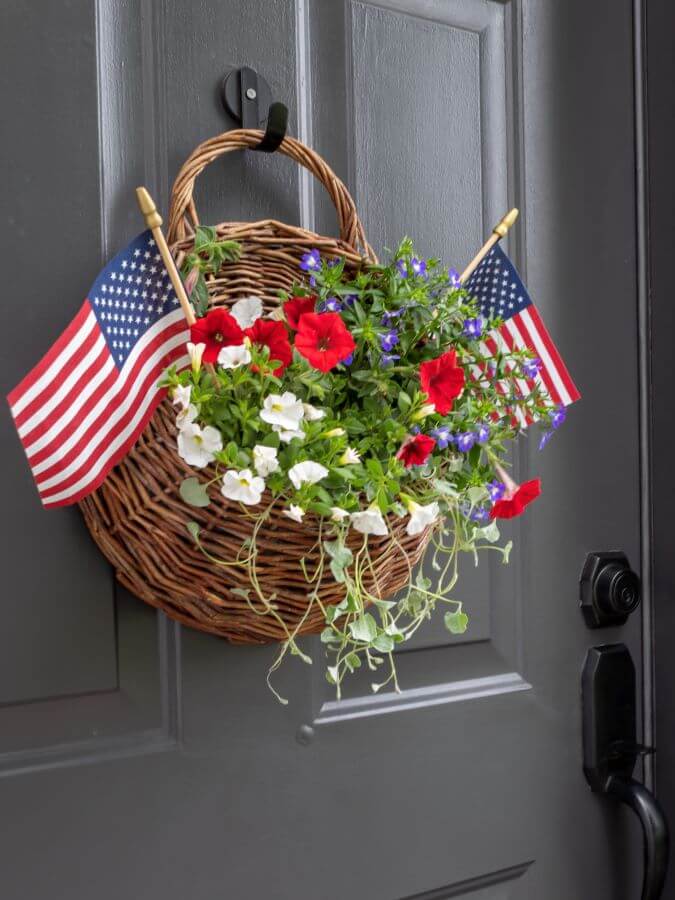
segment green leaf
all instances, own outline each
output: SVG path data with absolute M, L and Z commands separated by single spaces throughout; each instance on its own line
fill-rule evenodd
M 496 522 L 494 519 L 489 525 L 475 530 L 476 537 L 481 537 L 491 543 L 495 543 L 500 537 L 500 533 Z
M 338 683 L 338 666 L 328 666 L 325 674 L 326 678 L 329 683 L 334 685 Z
M 345 664 L 351 673 L 357 668 L 361 667 L 361 660 L 357 653 L 352 652 L 345 657 Z
M 377 637 L 377 626 L 374 618 L 369 613 L 365 613 L 349 624 L 349 629 L 352 635 L 355 640 L 370 643 Z
M 182 481 L 179 489 L 181 497 L 186 503 L 196 507 L 207 507 L 210 502 L 205 486 L 195 477 L 190 477 Z
M 353 557 L 352 551 L 341 542 L 342 541 L 324 541 L 324 548 L 331 558 L 330 566 L 333 576 L 338 583 L 344 583 L 345 579 L 345 569 L 352 563 Z
M 391 652 L 394 648 L 395 643 L 393 637 L 387 634 L 379 634 L 376 638 L 373 643 L 374 648 L 381 652 L 387 653 Z
M 189 521 L 186 526 L 187 530 L 194 540 L 198 543 L 200 532 L 200 527 L 195 521 Z
M 483 486 L 472 486 L 467 491 L 467 495 L 470 502 L 473 506 L 477 504 L 488 496 L 486 488 Z
M 468 623 L 468 617 L 463 611 L 456 611 L 454 612 L 446 612 L 444 616 L 444 624 L 448 631 L 453 634 L 462 634 L 466 631 Z

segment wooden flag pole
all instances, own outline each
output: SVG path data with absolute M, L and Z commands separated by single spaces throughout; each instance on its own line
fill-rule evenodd
M 460 284 L 463 284 L 475 270 L 491 249 L 501 238 L 505 237 L 509 230 L 515 222 L 518 216 L 519 212 L 517 208 L 512 208 L 500 221 L 494 228 L 490 237 L 462 273 L 460 277 Z
M 187 322 L 190 327 L 195 323 L 196 317 L 183 283 L 162 231 L 161 228 L 163 221 L 156 208 L 154 201 L 145 187 L 137 187 L 136 192 L 137 201 L 146 223 L 147 227 L 151 230 Z

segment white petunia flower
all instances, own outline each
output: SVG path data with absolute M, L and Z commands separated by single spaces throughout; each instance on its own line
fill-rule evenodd
M 304 414 L 303 405 L 292 392 L 286 392 L 282 395 L 272 394 L 266 397 L 260 415 L 262 420 L 272 425 L 278 425 L 282 430 L 296 431 Z
M 258 475 L 265 477 L 279 469 L 279 463 L 277 457 L 277 448 L 260 445 L 256 445 L 253 449 L 253 456 L 254 466 Z
M 251 362 L 252 357 L 248 348 L 244 343 L 240 345 L 228 346 L 221 349 L 217 358 L 219 365 L 226 369 L 234 369 Z
M 329 470 L 321 464 L 311 461 L 305 461 L 296 464 L 288 470 L 288 474 L 295 488 L 300 489 L 303 484 L 313 484 L 318 482 L 329 474 Z
M 341 465 L 347 465 L 359 463 L 361 460 L 360 454 L 357 451 L 350 447 L 348 447 L 344 452 L 340 458 L 339 461 Z
M 215 453 L 223 449 L 221 434 L 213 426 L 206 426 L 202 429 L 197 423 L 192 422 L 185 425 L 179 432 L 177 440 L 179 454 L 189 465 L 199 468 L 203 467 L 214 461 Z
M 439 517 L 439 507 L 437 502 L 433 502 L 425 506 L 417 503 L 411 500 L 407 506 L 410 516 L 406 529 L 408 535 L 414 536 L 423 532 L 426 527 L 434 522 Z
M 263 478 L 256 476 L 247 468 L 238 472 L 234 470 L 228 470 L 223 477 L 221 492 L 224 497 L 249 505 L 255 505 L 259 503 L 265 488 L 265 483 Z
M 295 438 L 304 440 L 305 436 L 305 432 L 299 429 L 289 430 L 282 429 L 280 426 L 273 426 L 273 431 L 279 434 L 280 440 L 286 443 L 290 443 Z
M 206 343 L 199 343 L 195 344 L 191 342 L 187 342 L 186 346 L 190 359 L 192 368 L 194 373 L 197 374 L 200 370 L 202 362 L 202 358 L 206 347 Z
M 388 530 L 387 525 L 379 509 L 373 506 L 363 511 L 356 512 L 351 514 L 351 523 L 356 530 L 366 535 L 371 534 L 384 536 L 388 534 Z
M 288 510 L 283 510 L 283 514 L 289 518 L 297 522 L 301 523 L 303 519 L 305 512 L 299 505 L 291 504 Z
M 242 329 L 250 328 L 258 318 L 260 318 L 263 312 L 263 305 L 261 299 L 255 296 L 249 296 L 239 300 L 231 307 L 230 312 Z
M 349 517 L 351 513 L 339 507 L 331 507 L 331 520 L 335 522 L 340 522 Z
M 198 407 L 190 403 L 184 407 L 177 413 L 176 420 L 176 424 L 179 430 L 182 430 L 185 426 L 194 422 L 198 415 Z
M 317 408 L 308 403 L 303 403 L 304 418 L 308 421 L 317 421 L 325 417 L 325 410 Z
M 172 390 L 172 403 L 179 406 L 184 409 L 190 404 L 191 394 L 191 385 L 184 386 L 178 385 Z

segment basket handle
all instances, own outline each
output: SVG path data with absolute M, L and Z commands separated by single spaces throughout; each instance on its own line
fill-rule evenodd
M 181 168 L 175 180 L 172 190 L 168 229 L 168 241 L 172 244 L 193 234 L 199 220 L 193 197 L 195 180 L 206 166 L 224 154 L 235 150 L 255 148 L 259 143 L 264 134 L 261 130 L 247 129 L 237 129 L 221 134 L 202 143 L 193 151 Z M 376 260 L 373 250 L 368 243 L 353 200 L 346 187 L 329 166 L 315 151 L 296 139 L 285 136 L 277 151 L 294 160 L 313 174 L 327 191 L 337 211 L 340 239 L 371 262 Z

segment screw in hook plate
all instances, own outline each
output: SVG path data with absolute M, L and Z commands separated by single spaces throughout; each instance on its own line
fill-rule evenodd
M 252 100 L 256 99 L 257 95 L 257 93 L 255 89 L 251 87 L 249 87 L 246 91 L 246 95 L 247 99 Z

